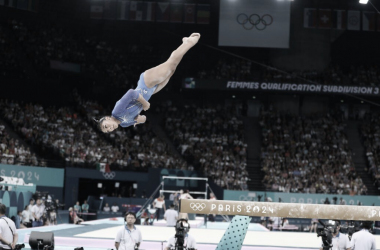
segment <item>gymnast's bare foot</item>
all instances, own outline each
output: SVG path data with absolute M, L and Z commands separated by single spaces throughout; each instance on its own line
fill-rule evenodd
M 193 46 L 198 42 L 200 38 L 200 34 L 198 33 L 193 33 L 188 37 L 184 37 L 183 39 L 183 43 L 186 43 L 191 45 L 192 46 Z

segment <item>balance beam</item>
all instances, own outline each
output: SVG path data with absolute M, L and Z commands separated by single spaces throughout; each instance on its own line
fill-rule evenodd
M 180 212 L 183 213 L 209 214 L 230 215 L 258 216 L 273 217 L 298 218 L 311 218 L 326 219 L 349 220 L 359 220 L 380 221 L 380 207 L 374 206 L 337 205 L 308 204 L 294 203 L 259 202 L 248 202 L 236 201 L 214 200 L 188 199 L 180 200 Z

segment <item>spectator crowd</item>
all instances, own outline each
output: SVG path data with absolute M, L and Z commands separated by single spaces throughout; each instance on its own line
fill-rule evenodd
M 262 145 L 261 150 L 262 170 L 265 174 L 263 182 L 267 190 L 286 192 L 342 194 L 366 194 L 367 190 L 361 179 L 357 174 L 353 163 L 351 150 L 349 149 L 347 137 L 344 132 L 345 125 L 342 114 L 338 111 L 332 111 L 324 115 L 302 116 L 295 116 L 288 114 L 281 114 L 271 109 L 262 112 L 260 123 L 262 130 Z
M 379 124 L 380 118 L 380 112 L 373 112 L 365 117 L 364 121 L 361 126 L 360 129 L 361 134 L 364 145 L 366 151 L 366 155 L 368 163 L 368 171 L 373 181 L 373 185 L 380 187 L 380 160 L 379 156 L 380 148 L 380 128 Z
M 188 169 L 202 170 L 209 177 L 214 180 L 216 184 L 226 189 L 247 190 L 248 174 L 246 169 L 247 153 L 246 151 L 247 145 L 244 141 L 243 132 L 243 122 L 236 117 L 235 109 L 232 107 L 225 108 L 219 107 L 204 107 L 193 105 L 185 105 L 183 108 L 168 104 L 162 106 L 160 112 L 164 113 L 165 121 L 164 126 L 169 136 L 180 153 L 186 160 L 189 165 Z
M 46 162 L 42 159 L 37 159 L 36 155 L 33 153 L 31 151 L 28 147 L 24 147 L 18 140 L 12 137 L 6 132 L 4 124 L 0 120 L 0 160 L 1 164 L 17 165 L 38 166 L 46 166 Z

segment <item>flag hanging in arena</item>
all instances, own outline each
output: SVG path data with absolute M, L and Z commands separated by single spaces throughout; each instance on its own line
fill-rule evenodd
M 307 28 L 313 28 L 317 27 L 317 9 L 311 8 L 305 8 L 304 11 L 304 27 Z
M 185 11 L 184 19 L 184 23 L 195 23 L 195 4 L 185 4 L 184 13 Z
M 349 10 L 347 14 L 347 29 L 350 30 L 360 30 L 361 23 L 360 20 L 360 11 L 353 11 Z
M 142 7 L 142 20 L 145 21 L 154 21 L 155 17 L 155 9 L 156 3 L 154 2 L 143 2 Z
M 142 19 L 142 11 L 141 13 L 142 7 L 142 2 L 138 1 L 131 1 L 130 6 L 129 20 L 137 21 L 141 21 Z
M 346 11 L 344 10 L 334 10 L 333 13 L 332 18 L 333 28 L 336 29 L 341 30 L 345 30 L 347 26 L 345 25 L 347 24 L 346 19 L 347 21 Z
M 104 0 L 103 18 L 105 19 L 109 19 L 111 20 L 116 19 L 117 4 L 116 0 Z
M 331 28 L 332 24 L 331 10 L 329 9 L 319 9 L 319 22 L 318 24 L 319 28 L 324 28 L 328 29 Z
M 172 3 L 170 7 L 171 10 L 170 15 L 170 22 L 177 23 L 178 23 L 182 22 L 183 8 L 183 4 L 179 3 Z
M 365 31 L 375 31 L 376 19 L 376 17 L 375 12 L 371 12 L 363 11 L 362 20 L 362 30 Z
M 365 31 L 380 31 L 380 15 L 372 11 L 347 10 L 338 10 L 318 9 L 318 18 L 316 19 L 316 9 L 312 8 L 304 8 L 304 28 L 320 28 L 324 29 L 331 28 L 340 30 Z M 318 25 L 315 24 L 318 19 Z
M 92 0 L 91 2 L 90 13 L 90 17 L 93 19 L 102 19 L 103 17 L 103 1 L 101 0 Z
M 156 21 L 159 22 L 168 22 L 169 20 L 170 14 L 169 3 L 167 2 L 157 2 L 158 5 L 156 9 Z
M 200 24 L 209 24 L 210 20 L 210 5 L 206 4 L 198 4 L 197 7 L 197 23 Z
M 126 0 L 120 0 L 118 1 L 117 14 L 117 19 L 120 20 L 129 20 L 129 19 L 130 1 Z

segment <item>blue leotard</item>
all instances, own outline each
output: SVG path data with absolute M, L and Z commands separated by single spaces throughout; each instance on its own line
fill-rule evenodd
M 158 85 L 151 88 L 147 87 L 144 80 L 144 73 L 142 73 L 138 82 L 137 88 L 134 90 L 130 89 L 120 100 L 116 102 L 115 106 L 112 112 L 112 116 L 121 121 L 120 126 L 127 127 L 136 124 L 135 119 L 140 113 L 143 109 L 142 104 L 137 100 L 140 93 L 146 101 L 148 101 L 156 89 Z

